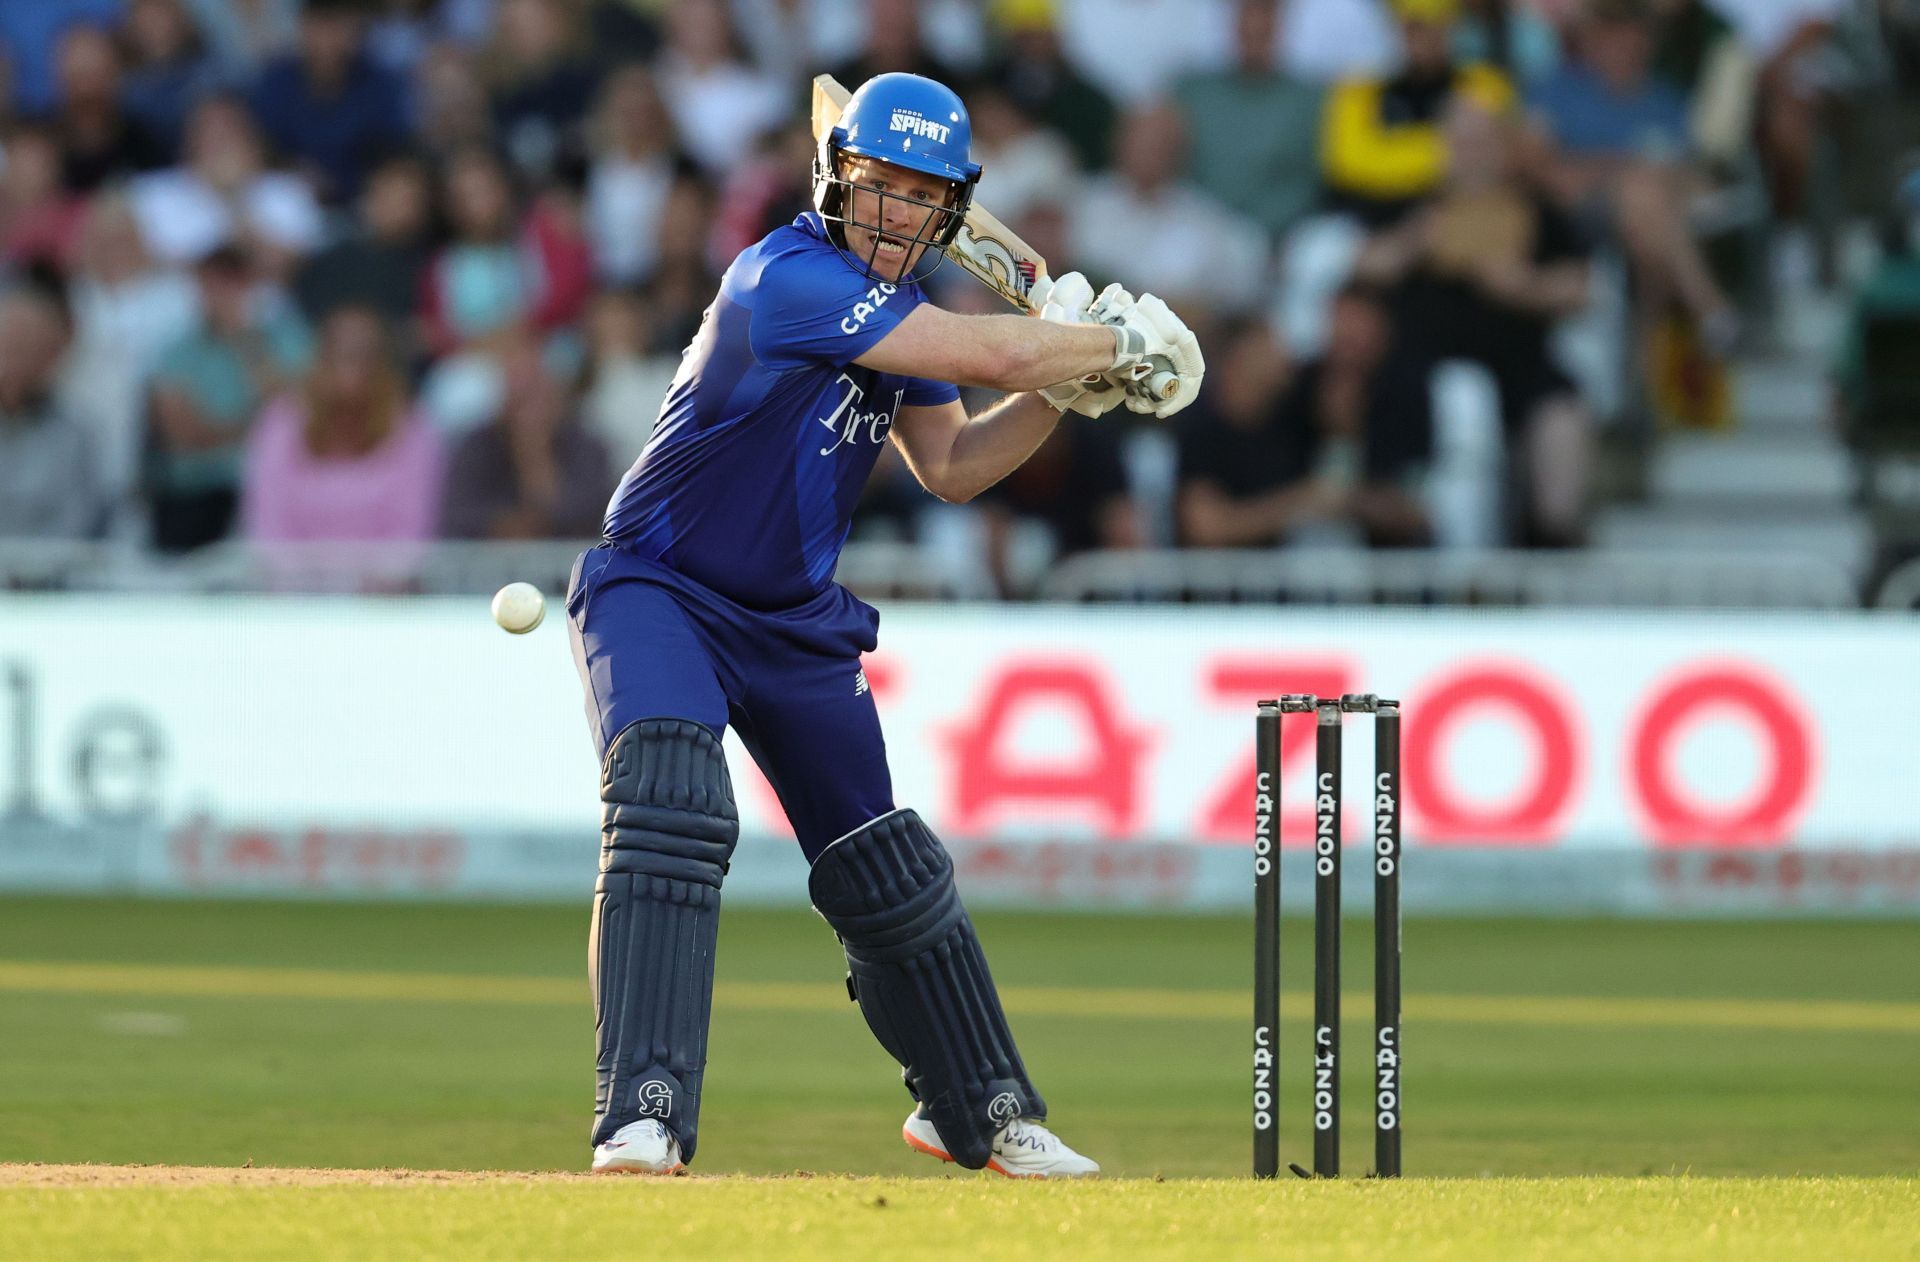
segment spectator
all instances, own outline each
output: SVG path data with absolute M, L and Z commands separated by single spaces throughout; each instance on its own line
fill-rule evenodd
M 440 12 L 440 0 L 382 0 L 368 29 L 367 46 L 369 54 L 376 63 L 400 78 L 410 75 L 428 49 L 444 32 L 446 23 Z
M 993 12 L 1004 37 L 993 75 L 1027 116 L 1063 136 L 1073 147 L 1082 169 L 1095 170 L 1108 166 L 1117 113 L 1111 98 L 1080 75 L 1066 60 L 1054 22 L 1052 0 L 997 0 Z
M 414 155 L 399 154 L 378 165 L 369 175 L 356 221 L 344 236 L 306 261 L 295 279 L 294 293 L 308 321 L 317 325 L 337 307 L 350 304 L 372 307 L 399 337 L 399 345 L 409 358 L 420 342 L 411 330 L 430 253 L 428 242 L 432 211 L 432 183 L 424 163 Z
M 591 260 L 587 244 L 546 207 L 523 218 L 519 213 L 512 178 L 504 162 L 488 151 L 470 148 L 450 160 L 443 181 L 444 204 L 452 239 L 431 262 L 425 280 L 422 316 L 428 348 L 438 354 L 487 342 L 528 329 L 544 333 L 578 318 L 590 288 Z
M 1356 270 L 1373 283 L 1398 286 L 1391 299 L 1407 341 L 1427 360 L 1462 359 L 1482 364 L 1495 379 L 1513 452 L 1520 535 L 1531 546 L 1565 546 L 1580 542 L 1589 474 L 1591 417 L 1570 378 L 1556 365 L 1549 341 L 1555 322 L 1585 308 L 1590 282 L 1586 245 L 1573 221 L 1521 181 L 1516 171 L 1512 125 L 1464 98 L 1450 106 L 1446 121 L 1449 162 L 1446 186 L 1433 201 L 1369 243 Z
M 1070 147 L 1057 133 L 1037 127 L 999 84 L 990 80 L 977 83 L 967 95 L 973 130 L 972 157 L 984 167 L 976 200 L 992 207 L 996 215 L 1009 224 L 1021 218 L 1037 203 L 1069 197 L 1076 182 L 1076 160 Z
M 1400 22 L 1403 53 L 1399 70 L 1387 77 L 1346 80 L 1337 86 L 1328 100 L 1321 129 L 1321 166 L 1334 209 L 1355 215 L 1370 227 L 1390 223 L 1439 187 L 1446 163 L 1439 122 L 1449 101 L 1461 94 L 1496 112 L 1509 108 L 1514 93 L 1505 77 L 1489 66 L 1456 63 L 1451 45 L 1458 0 L 1392 0 Z
M 728 11 L 722 0 L 682 0 L 668 14 L 669 42 L 659 64 L 658 81 L 684 151 L 711 174 L 720 175 L 747 155 L 761 135 L 779 126 L 793 105 L 788 92 L 776 80 L 752 68 L 740 58 Z
M 0 4 L 0 48 L 7 51 L 13 77 L 13 92 L 8 94 L 8 103 L 16 104 L 24 115 L 43 115 L 53 108 L 58 95 L 55 72 L 57 52 L 64 35 L 73 27 L 84 25 L 106 26 L 118 20 L 126 0 L 19 0 Z
M 682 162 L 674 147 L 672 128 L 651 73 L 641 65 L 623 67 L 606 80 L 589 132 L 591 163 L 587 186 L 587 224 L 599 278 L 621 286 L 642 282 L 652 273 L 658 262 L 658 225 L 677 171 Z
M 24 120 L 10 125 L 5 135 L 4 166 L 0 166 L 0 261 L 18 269 L 38 264 L 62 271 L 68 264 L 84 217 L 85 201 L 64 188 L 58 139 L 49 126 Z
M 592 69 L 575 53 L 576 34 L 559 0 L 502 0 L 497 13 L 497 34 L 492 53 L 495 69 L 491 103 L 497 136 L 516 168 L 533 177 L 550 172 L 563 149 L 579 147 L 579 130 L 595 95 L 596 83 Z
M 1225 67 L 1231 56 L 1229 0 L 1054 0 L 1060 45 L 1075 69 L 1124 108 L 1140 106 L 1161 97 L 1181 74 Z
M 229 84 L 251 82 L 269 62 L 292 50 L 299 40 L 299 16 L 304 0 L 185 0 L 220 69 L 222 80 Z
M 385 152 L 404 143 L 405 103 L 401 82 L 366 55 L 361 0 L 307 0 L 300 12 L 298 53 L 277 58 L 265 68 L 253 86 L 252 105 L 263 130 L 275 147 L 304 165 L 326 204 L 343 204 L 358 195 L 365 170 Z
M 201 100 L 188 117 L 182 165 L 138 178 L 132 186 L 132 200 L 146 241 L 157 258 L 172 265 L 190 264 L 224 243 L 239 244 L 263 274 L 279 280 L 291 274 L 300 259 L 320 244 L 323 228 L 322 213 L 310 186 L 297 175 L 267 169 L 262 139 L 244 103 L 238 97 L 218 95 Z
M 147 390 L 160 355 L 194 331 L 200 305 L 193 281 L 177 270 L 156 265 L 146 249 L 135 215 L 124 196 L 103 192 L 90 204 L 83 228 L 70 292 L 77 334 L 63 374 L 62 396 L 94 425 L 101 485 L 116 514 L 113 525 L 141 535 L 146 533 L 133 510 L 147 437 Z
M 729 261 L 768 233 L 812 208 L 811 162 L 817 147 L 807 120 L 797 119 L 763 138 L 758 151 L 729 174 L 718 197 L 715 222 L 708 240 L 708 256 L 716 262 Z M 979 145 L 979 132 L 975 131 L 975 145 Z
M 51 119 L 63 153 L 63 183 L 71 193 L 90 194 L 111 179 L 162 165 L 171 157 L 156 137 L 124 111 L 121 102 L 121 68 L 118 52 L 110 35 L 101 28 L 85 26 L 71 29 L 60 39 L 57 65 L 58 99 Z
M 128 114 L 156 137 L 169 155 L 179 153 L 187 116 L 197 98 L 214 88 L 218 72 L 180 0 L 130 0 L 124 32 L 129 61 L 122 95 Z
M 917 0 L 867 0 L 858 30 L 863 40 L 857 56 L 834 67 L 834 77 L 851 89 L 880 73 L 909 72 L 952 85 L 961 77 L 957 69 L 930 51 L 922 35 Z
M 58 404 L 52 388 L 69 335 L 66 314 L 57 296 L 33 286 L 19 285 L 0 294 L 0 538 L 81 539 L 95 535 L 103 519 L 105 506 L 98 478 L 96 455 L 88 427 Z
M 1381 0 L 1281 0 L 1277 49 L 1280 67 L 1291 77 L 1316 84 L 1327 84 L 1349 79 L 1380 78 L 1391 72 L 1401 44 L 1392 19 Z
M 653 316 L 655 339 L 651 350 L 678 355 L 696 334 L 721 272 L 709 255 L 709 234 L 718 214 L 714 192 L 703 180 L 691 175 L 676 180 L 660 220 L 660 267 L 645 291 Z
M 1686 206 L 1696 181 L 1687 162 L 1687 106 L 1679 91 L 1652 77 L 1653 28 L 1645 0 L 1591 0 L 1577 33 L 1574 58 L 1538 86 L 1530 103 L 1552 147 L 1541 162 L 1541 176 L 1563 206 L 1619 237 L 1631 261 L 1643 332 L 1652 330 L 1662 315 L 1676 303 L 1692 317 L 1711 352 L 1728 353 L 1738 333 L 1738 317 L 1712 276 L 1690 229 Z
M 1179 179 L 1187 145 L 1178 112 L 1167 103 L 1156 103 L 1130 112 L 1124 121 L 1114 173 L 1092 180 L 1075 206 L 1070 253 L 1099 278 L 1124 278 L 1136 291 L 1157 293 L 1194 323 L 1211 311 L 1246 311 L 1264 298 L 1268 287 L 1268 247 L 1258 228 Z
M 242 512 L 243 531 L 249 540 L 271 543 L 338 540 L 403 542 L 431 539 L 440 515 L 445 456 L 438 433 L 409 405 L 404 380 L 390 355 L 387 331 L 371 308 L 348 306 L 334 309 L 321 328 L 317 357 L 303 389 L 280 395 L 263 413 L 248 443 Z
M 1423 507 L 1405 485 L 1431 447 L 1427 385 L 1411 359 L 1393 347 L 1389 317 L 1376 293 L 1351 286 L 1335 298 L 1325 356 L 1292 372 L 1270 329 L 1255 321 L 1229 327 L 1216 341 L 1221 363 L 1210 375 L 1203 395 L 1177 425 L 1180 474 L 1176 506 L 1180 538 L 1190 547 L 1261 547 L 1298 539 L 1328 526 L 1358 528 L 1369 542 L 1381 545 L 1421 544 L 1431 535 Z
M 505 399 L 494 422 L 470 432 L 456 445 L 449 464 L 441 532 L 444 537 L 468 539 L 559 539 L 596 537 L 616 480 L 606 445 L 583 424 L 569 384 L 547 371 L 536 348 L 525 343 L 505 355 Z
M 609 288 L 597 294 L 590 308 L 586 328 L 588 356 L 582 414 L 584 421 L 611 454 L 614 471 L 622 471 L 637 457 L 649 438 L 678 367 L 678 355 L 651 349 L 657 340 L 654 330 L 655 314 L 642 293 Z
M 1095 420 L 1070 412 L 1027 461 L 979 497 L 987 527 L 987 560 L 1002 595 L 1026 595 L 1045 565 L 1091 549 L 1130 549 L 1145 546 L 1139 510 L 1131 493 L 1118 431 L 1110 419 Z M 1039 545 L 1024 557 L 1021 533 L 1025 528 L 1039 528 Z
M 1875 437 L 1898 431 L 1907 447 L 1920 435 L 1920 357 L 1913 352 L 1920 343 L 1920 169 L 1913 169 L 1902 180 L 1886 230 L 1886 255 L 1853 297 L 1849 320 L 1839 348 L 1834 374 L 1840 418 L 1857 437 Z
M 1320 88 L 1279 69 L 1275 59 L 1277 13 L 1275 0 L 1237 0 L 1234 17 L 1235 60 L 1229 68 L 1187 76 L 1177 85 L 1176 96 L 1185 124 L 1188 168 L 1197 187 L 1241 215 L 1262 226 L 1276 241 L 1312 207 L 1320 191 L 1315 168 L 1317 124 L 1323 103 Z
M 1547 5 L 1520 0 L 1462 0 L 1462 19 L 1455 32 L 1456 59 L 1494 66 L 1516 83 L 1530 84 L 1552 72 L 1561 60 L 1561 42 L 1558 29 L 1543 8 L 1556 7 L 1567 0 L 1548 0 Z M 1694 3 L 1698 0 L 1677 0 L 1681 4 Z M 1676 0 L 1666 0 L 1670 8 Z
M 412 125 L 415 142 L 422 151 L 436 158 L 444 158 L 462 149 L 492 144 L 491 111 L 485 86 L 473 56 L 464 48 L 448 41 L 430 47 L 415 67 L 412 82 Z
M 244 252 L 227 245 L 208 255 L 195 269 L 200 301 L 200 327 L 163 352 L 155 371 L 151 396 L 152 435 L 148 479 L 153 544 L 166 551 L 188 550 L 224 538 L 231 529 L 239 497 L 248 434 L 263 404 L 304 370 L 309 349 L 305 328 L 289 318 L 261 314 L 254 273 Z

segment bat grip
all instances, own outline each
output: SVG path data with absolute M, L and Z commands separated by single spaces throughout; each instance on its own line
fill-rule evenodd
M 1156 400 L 1164 402 L 1172 398 L 1179 389 L 1179 378 L 1168 359 L 1162 356 L 1154 356 L 1149 361 L 1149 368 L 1144 385 L 1146 393 Z

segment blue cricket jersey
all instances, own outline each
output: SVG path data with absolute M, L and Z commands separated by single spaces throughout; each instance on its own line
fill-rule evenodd
M 859 498 L 900 405 L 936 405 L 959 398 L 954 385 L 864 368 L 852 361 L 884 337 L 925 297 L 918 286 L 877 283 L 838 253 L 817 214 L 806 213 L 741 253 L 728 270 L 682 360 L 650 440 L 615 492 L 605 520 L 606 538 L 750 609 L 792 609 L 827 590 Z

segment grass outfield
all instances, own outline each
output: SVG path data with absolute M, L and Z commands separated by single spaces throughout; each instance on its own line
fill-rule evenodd
M 583 971 L 586 909 L 0 899 L 0 1162 L 398 1168 L 415 1170 L 578 1171 L 586 1159 L 592 1022 Z M 1907 1175 L 1920 1171 L 1920 987 L 1913 924 L 1410 920 L 1406 926 L 1406 1169 L 1411 1176 Z M 888 1197 L 892 1224 L 916 1213 L 972 1215 L 969 1204 L 1049 1207 L 1067 1217 L 1144 1195 L 1172 1197 L 1194 1209 L 1190 1230 L 1303 1229 L 1330 1206 L 1394 1218 L 1457 1208 L 1464 1224 L 1487 1193 L 1455 1184 L 1404 1189 L 1237 1186 L 1009 1194 L 996 1184 L 991 1200 L 907 1149 L 897 1137 L 909 1101 L 842 989 L 832 935 L 809 913 L 729 911 L 720 939 L 720 977 L 699 1158 L 701 1175 L 922 1175 L 942 1180 L 899 1200 L 908 1185 L 826 1180 L 749 1183 L 739 1196 L 766 1200 L 769 1223 L 726 1223 L 725 1231 L 771 1230 L 824 1215 L 833 1198 Z M 1247 1171 L 1250 930 L 1245 918 L 981 916 L 981 928 L 1031 1069 L 1074 1145 L 1119 1177 L 1236 1178 Z M 1792 1192 L 1694 1178 L 1650 1183 L 1526 1186 L 1542 1223 L 1617 1196 L 1686 1217 L 1671 1198 L 1703 1198 L 1701 1225 L 1748 1195 L 1757 1214 L 1903 1198 L 1919 1220 L 1912 1183 L 1794 1184 Z M 0 1237 L 17 1221 L 49 1230 L 104 1197 L 126 1215 L 211 1213 L 245 1199 L 292 1192 L 13 1190 Z M 1305 1047 L 1309 923 L 1285 924 L 1284 1157 L 1306 1160 Z M 1364 1171 L 1369 1152 L 1364 1063 L 1368 924 L 1351 921 L 1347 1169 Z M 705 1179 L 663 1189 L 508 1183 L 588 1231 L 595 1197 L 632 1205 L 666 1195 L 717 1212 L 724 1197 Z M 419 1196 L 421 1222 L 486 1198 L 462 1184 L 295 1196 L 303 1205 L 334 1197 L 342 1228 L 380 1218 Z M 1072 1221 L 1145 1222 L 1107 1209 Z
M 381 1177 L 343 1182 L 306 1174 L 278 1174 L 271 1181 L 224 1172 L 210 1180 L 179 1171 L 163 1186 L 121 1172 L 113 1184 L 60 1185 L 68 1171 L 38 1171 L 37 1186 L 5 1186 L 20 1173 L 0 1170 L 0 1239 L 28 1258 L 456 1259 L 473 1262 L 559 1256 L 843 1259 L 871 1257 L 1219 1259 L 1277 1252 L 1298 1259 L 1688 1259 L 1912 1258 L 1920 1184 L 1912 1179 L 1622 1179 L 1353 1182 L 1340 1184 L 1122 1181 L 1040 1186 L 966 1180 L 698 1177 L 661 1184 L 567 1176 Z

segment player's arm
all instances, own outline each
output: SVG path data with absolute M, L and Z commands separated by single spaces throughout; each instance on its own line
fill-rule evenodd
M 962 315 L 922 302 L 875 344 L 856 358 L 857 363 L 879 371 L 1009 391 L 1030 391 L 1109 370 L 1116 362 L 1118 347 L 1115 328 L 1102 324 L 1058 324 L 1017 315 Z
M 1037 394 L 1023 393 L 1010 396 L 970 418 L 960 400 L 929 406 L 901 406 L 896 414 L 890 435 L 918 481 L 938 498 L 955 504 L 969 501 L 1025 462 L 1053 430 L 1061 416 Z M 1041 323 L 1016 316 L 1010 318 L 1038 328 Z

